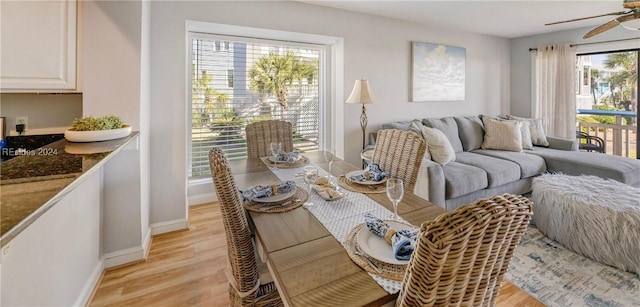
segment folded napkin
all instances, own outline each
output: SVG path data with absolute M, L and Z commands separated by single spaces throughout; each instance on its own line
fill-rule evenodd
M 339 193 L 334 185 L 330 183 L 326 177 L 319 177 L 314 183 L 311 187 L 322 197 L 327 200 L 332 200 L 340 198 L 344 196 L 343 194 Z
M 396 260 L 409 260 L 412 253 L 414 251 L 419 229 L 403 229 L 398 231 L 394 228 L 392 228 L 382 220 L 369 213 L 365 213 L 365 223 L 367 228 L 373 233 L 384 238 L 392 247 Z
M 347 179 L 354 181 L 358 181 L 362 182 L 367 181 L 374 181 L 378 182 L 381 181 L 388 176 L 388 173 L 382 170 L 378 163 L 370 163 L 363 172 L 356 175 L 351 176 Z
M 287 193 L 291 191 L 297 187 L 294 181 L 286 181 L 277 184 L 271 185 L 257 185 L 245 190 L 241 191 L 242 196 L 245 201 L 250 201 L 256 198 L 268 197 L 279 194 L 283 193 Z
M 276 161 L 281 162 L 293 163 L 297 160 L 299 156 L 299 152 L 295 150 L 292 152 L 288 153 L 284 151 L 280 150 L 282 151 L 279 151 L 276 157 Z

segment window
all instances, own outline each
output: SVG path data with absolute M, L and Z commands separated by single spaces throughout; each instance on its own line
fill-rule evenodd
M 234 75 L 233 77 L 234 70 L 232 69 L 228 69 L 227 72 L 227 87 L 229 88 L 233 88 L 233 81 Z
M 239 159 L 247 156 L 244 128 L 248 123 L 270 119 L 286 120 L 293 124 L 294 136 L 294 147 L 301 152 L 318 150 L 323 139 L 324 128 L 320 119 L 324 104 L 324 88 L 322 75 L 325 58 L 325 46 L 321 45 L 196 33 L 190 33 L 192 66 L 191 83 L 191 118 L 190 167 L 189 178 L 194 179 L 210 176 L 208 157 L 209 148 L 220 147 L 226 154 L 228 159 Z

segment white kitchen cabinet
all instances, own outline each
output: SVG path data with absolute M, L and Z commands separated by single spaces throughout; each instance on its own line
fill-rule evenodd
M 0 45 L 2 49 L 0 56 L 0 92 L 60 92 L 77 90 L 76 84 L 77 6 L 77 1 L 61 0 L 50 0 L 46 1 L 0 1 L 0 8 Z

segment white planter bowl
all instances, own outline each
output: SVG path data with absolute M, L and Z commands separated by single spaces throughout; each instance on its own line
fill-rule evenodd
M 126 124 L 123 128 L 107 130 L 89 131 L 83 131 L 65 130 L 64 136 L 67 141 L 74 142 L 93 142 L 111 140 L 125 137 L 131 134 L 132 128 Z

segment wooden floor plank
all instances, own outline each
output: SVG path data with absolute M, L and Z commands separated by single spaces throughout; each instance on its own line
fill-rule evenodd
M 154 236 L 147 261 L 106 271 L 89 306 L 229 306 L 228 285 L 223 272 L 226 267 L 226 242 L 219 207 L 214 203 L 190 207 L 190 230 Z M 505 280 L 496 305 L 502 307 L 511 306 L 545 306 L 521 290 Z M 320 291 L 304 293 L 295 297 L 295 301 L 312 302 L 316 300 L 313 293 L 332 292 L 330 288 Z M 353 275 L 359 278 L 366 274 Z M 335 302 L 330 302 L 335 306 Z

